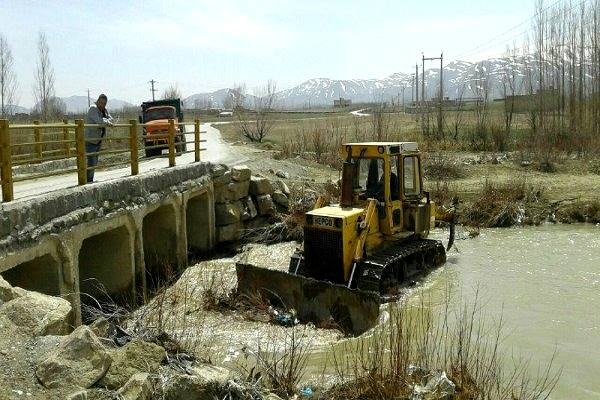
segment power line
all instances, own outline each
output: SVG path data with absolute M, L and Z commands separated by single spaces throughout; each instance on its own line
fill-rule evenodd
M 566 0 L 558 0 L 547 6 L 541 10 L 537 11 L 530 17 L 500 34 L 487 41 L 480 44 L 473 48 L 454 57 L 452 61 L 456 61 L 462 58 L 470 56 L 487 50 L 495 46 L 504 44 L 513 40 L 529 32 L 529 28 L 519 32 L 519 33 L 501 41 L 495 42 L 507 34 L 531 21 L 543 13 L 558 6 L 560 3 L 564 3 Z M 574 3 L 563 11 L 569 11 L 591 0 L 583 0 L 579 2 Z

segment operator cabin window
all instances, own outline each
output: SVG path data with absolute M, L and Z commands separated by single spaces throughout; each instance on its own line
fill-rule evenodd
M 360 199 L 375 198 L 383 202 L 384 198 L 384 181 L 385 183 L 384 174 L 384 164 L 383 159 L 379 158 L 367 159 L 359 159 L 359 172 L 355 188 L 361 191 Z
M 414 196 L 420 194 L 420 185 L 418 173 L 419 167 L 419 162 L 417 156 L 410 156 L 404 158 L 403 164 L 404 180 L 404 196 Z

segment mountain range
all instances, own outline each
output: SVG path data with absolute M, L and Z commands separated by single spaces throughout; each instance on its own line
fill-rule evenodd
M 332 106 L 335 99 L 342 98 L 351 100 L 355 103 L 390 101 L 401 102 L 409 102 L 414 99 L 414 72 L 397 72 L 383 78 L 375 79 L 355 79 L 343 80 L 327 78 L 316 78 L 310 79 L 294 87 L 276 92 L 276 107 L 287 109 L 298 109 L 319 106 Z M 534 70 L 538 67 L 534 56 L 520 56 L 509 60 L 505 58 L 492 58 L 478 62 L 453 61 L 444 66 L 443 77 L 444 97 L 455 98 L 479 97 L 482 92 L 476 88 L 481 87 L 482 77 L 485 77 L 489 90 L 488 99 L 502 98 L 502 80 L 507 70 L 514 71 L 517 94 L 524 87 L 523 82 L 528 66 Z M 183 101 L 185 108 L 230 108 L 237 92 L 232 89 L 224 88 L 212 92 L 198 93 L 185 97 Z M 439 66 L 425 70 L 424 79 L 426 100 L 439 96 Z M 78 96 L 61 97 L 64 102 L 68 113 L 84 113 L 88 107 L 87 96 Z M 110 99 L 108 105 L 110 110 L 118 110 L 124 107 L 137 106 L 119 99 Z M 255 97 L 248 93 L 245 97 L 246 106 L 252 108 Z M 423 73 L 419 69 L 419 97 L 422 98 Z M 19 112 L 27 112 L 23 108 L 19 106 Z
M 341 80 L 326 78 L 316 78 L 308 80 L 292 88 L 277 92 L 277 102 L 280 108 L 304 108 L 333 105 L 333 100 L 340 98 L 351 99 L 354 103 L 367 102 L 390 101 L 410 102 L 414 96 L 414 73 L 397 72 L 381 79 L 359 79 Z M 493 58 L 477 62 L 453 61 L 444 66 L 443 75 L 444 96 L 449 98 L 466 97 L 476 97 L 480 94 L 475 83 L 486 77 L 490 99 L 502 97 L 501 82 L 506 70 L 514 71 L 517 88 L 522 86 L 527 64 L 536 69 L 535 59 L 528 56 L 521 56 L 510 60 L 503 58 Z M 214 92 L 193 94 L 184 99 L 185 108 L 226 107 L 235 92 L 231 89 L 221 89 Z M 439 96 L 439 67 L 425 70 L 425 93 L 427 99 Z M 422 74 L 419 70 L 419 96 L 421 97 Z

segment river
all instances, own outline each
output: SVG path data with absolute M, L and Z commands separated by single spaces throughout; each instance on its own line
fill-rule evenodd
M 597 371 L 600 366 L 600 226 L 586 225 L 545 225 L 537 227 L 511 228 L 482 230 L 477 238 L 458 241 L 454 249 L 449 252 L 447 264 L 429 275 L 419 290 L 414 291 L 413 298 L 422 295 L 434 304 L 444 303 L 447 298 L 453 304 L 477 302 L 482 308 L 482 316 L 489 320 L 490 327 L 496 323 L 501 315 L 504 321 L 502 348 L 507 354 L 529 360 L 531 372 L 536 373 L 539 366 L 545 366 L 554 357 L 554 370 L 563 369 L 551 399 L 600 399 L 600 379 Z M 315 355 L 315 360 L 323 361 L 322 356 Z
M 539 227 L 483 230 L 478 238 L 457 242 L 458 252 L 454 251 L 449 254 L 447 266 L 429 278 L 435 280 L 435 285 L 429 285 L 432 289 L 439 285 L 449 284 L 466 300 L 472 300 L 477 288 L 488 315 L 497 315 L 502 312 L 506 322 L 507 336 L 504 345 L 531 359 L 532 367 L 539 363 L 547 363 L 556 350 L 555 364 L 563 369 L 558 385 L 551 398 L 560 399 L 600 399 L 600 379 L 597 371 L 600 366 L 600 227 L 589 225 L 544 225 Z
M 535 374 L 539 365 L 545 366 L 553 357 L 555 370 L 563 369 L 551 399 L 600 399 L 600 380 L 598 372 L 600 365 L 600 226 L 586 225 L 543 225 L 536 227 L 485 229 L 475 238 L 457 241 L 455 246 L 448 254 L 448 263 L 427 276 L 405 301 L 416 302 L 424 297 L 434 305 L 443 304 L 446 300 L 455 305 L 477 301 L 483 310 L 481 315 L 493 325 L 502 317 L 504 323 L 502 349 L 507 355 L 529 360 L 530 370 Z M 358 341 L 371 340 L 389 326 L 385 322 L 358 338 L 344 339 L 335 338 L 334 331 L 314 330 L 314 346 L 308 360 L 306 381 L 318 383 L 323 376 L 328 381 L 334 374 L 331 363 L 332 348 L 337 355 L 347 353 L 348 345 Z M 295 245 L 283 243 L 271 246 L 257 246 L 245 262 L 268 265 L 277 264 L 284 268 Z M 235 342 L 217 347 L 241 347 L 251 343 L 251 337 L 271 329 L 268 324 L 239 322 Z M 221 260 L 232 276 L 234 259 Z M 445 233 L 436 232 L 432 237 L 445 240 Z M 225 330 L 231 342 L 232 321 Z M 383 305 L 382 316 L 391 308 Z

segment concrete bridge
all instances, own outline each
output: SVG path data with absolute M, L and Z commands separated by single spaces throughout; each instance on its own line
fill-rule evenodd
M 73 187 L 3 204 L 0 210 L 0 274 L 13 285 L 52 295 L 63 296 L 71 302 L 75 311 L 74 325 L 82 323 L 81 305 L 112 301 L 123 306 L 134 306 L 145 301 L 148 293 L 170 275 L 169 271 L 185 268 L 189 259 L 209 252 L 220 242 L 236 240 L 243 227 L 266 221 L 275 208 L 270 195 L 273 191 L 271 184 L 264 178 L 252 177 L 250 170 L 245 167 L 235 167 L 231 170 L 223 165 L 199 162 L 93 184 Z

